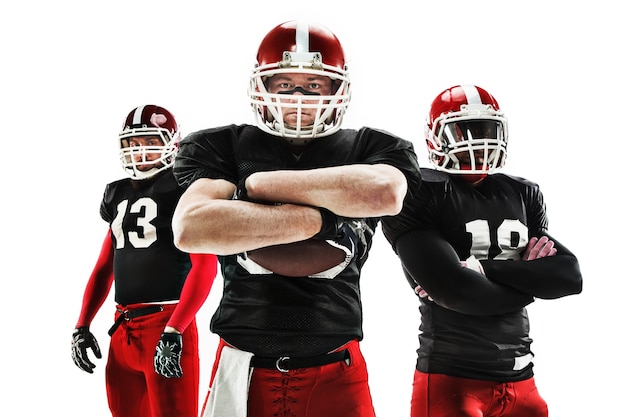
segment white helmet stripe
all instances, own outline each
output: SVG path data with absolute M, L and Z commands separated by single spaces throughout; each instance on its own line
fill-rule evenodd
M 468 104 L 483 104 L 478 91 L 475 86 L 471 85 L 465 85 L 461 86 L 466 96 Z
M 145 106 L 141 106 L 136 108 L 134 113 L 133 118 L 132 125 L 140 125 L 141 123 L 141 119 Z
M 303 52 L 309 52 L 309 33 L 308 24 L 300 22 L 297 22 L 296 29 L 296 52 L 300 53 Z

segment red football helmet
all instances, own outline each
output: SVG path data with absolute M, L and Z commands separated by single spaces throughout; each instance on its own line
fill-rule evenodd
M 336 36 L 324 26 L 310 25 L 294 21 L 290 21 L 279 25 L 272 29 L 261 42 L 257 55 L 257 62 L 251 75 L 248 93 L 258 126 L 266 132 L 283 137 L 293 144 L 302 145 L 314 138 L 332 134 L 339 129 L 346 109 L 350 100 L 350 82 L 342 46 Z M 280 73 L 300 73 L 326 76 L 332 80 L 333 94 L 326 96 L 297 94 L 293 91 L 277 94 L 268 94 L 266 79 Z M 286 125 L 283 121 L 283 111 L 287 108 L 297 108 L 298 116 L 296 125 Z M 301 125 L 302 109 L 316 109 L 315 122 L 311 125 Z
M 454 174 L 463 174 L 463 178 L 473 183 L 480 181 L 488 174 L 503 167 L 506 159 L 508 136 L 508 123 L 495 98 L 484 89 L 473 85 L 457 85 L 443 91 L 433 101 L 426 121 L 425 134 L 430 160 L 438 170 Z
M 132 179 L 143 179 L 148 178 L 173 165 L 175 156 L 178 149 L 178 143 L 180 136 L 177 123 L 174 117 L 167 109 L 154 105 L 144 105 L 133 109 L 126 118 L 122 129 L 119 135 L 121 165 Z M 160 143 L 151 144 L 141 143 L 131 140 L 141 138 L 152 137 L 152 139 L 160 139 Z

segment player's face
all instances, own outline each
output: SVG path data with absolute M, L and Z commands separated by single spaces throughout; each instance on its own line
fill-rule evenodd
M 491 120 L 483 121 L 485 120 L 474 120 L 472 121 L 461 122 L 454 124 L 455 129 L 458 137 L 458 141 L 464 140 L 481 139 L 498 139 L 498 123 Z
M 316 104 L 320 101 L 314 96 L 329 96 L 332 92 L 332 82 L 330 78 L 323 76 L 311 74 L 293 73 L 276 74 L 267 80 L 267 89 L 269 93 L 276 94 L 285 94 L 294 95 L 311 96 L 311 100 L 306 100 L 302 99 L 302 103 L 307 104 Z M 297 126 L 298 108 L 283 108 L 283 121 L 287 126 Z M 301 108 L 301 125 L 305 126 L 309 126 L 314 123 L 317 110 L 316 108 Z M 297 100 L 285 100 L 285 102 L 294 102 Z
M 469 151 L 455 153 L 455 156 L 460 163 L 461 167 L 468 166 L 472 166 L 472 159 Z M 477 166 L 482 166 L 484 159 L 480 153 L 474 153 L 474 164 Z
M 131 148 L 137 148 L 137 152 L 133 152 L 132 157 L 136 165 L 136 168 L 140 171 L 147 171 L 155 167 L 159 167 L 163 164 L 160 162 L 155 163 L 150 161 L 157 161 L 162 156 L 161 152 L 146 152 L 143 147 L 160 147 L 164 145 L 163 140 L 158 136 L 136 136 L 138 137 L 133 137 L 128 140 L 128 146 Z

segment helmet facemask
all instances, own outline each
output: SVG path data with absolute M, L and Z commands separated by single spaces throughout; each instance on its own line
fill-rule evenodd
M 130 127 L 122 131 L 119 135 L 120 150 L 119 154 L 121 163 L 123 168 L 132 179 L 139 180 L 149 178 L 166 169 L 172 166 L 178 149 L 177 143 L 178 137 L 173 137 L 167 129 L 151 127 L 144 126 Z M 131 139 L 141 137 L 156 137 L 160 138 L 162 145 L 154 146 L 130 146 Z M 150 155 L 156 155 L 160 155 L 156 158 L 148 159 Z M 144 169 L 147 164 L 153 166 L 149 170 Z
M 437 169 L 445 172 L 467 176 L 470 182 L 475 182 L 496 171 L 504 166 L 507 154 L 507 120 L 501 112 L 493 109 L 491 105 L 477 104 L 467 104 L 461 106 L 461 111 L 442 114 L 432 124 L 432 129 L 427 126 L 426 137 L 430 159 Z
M 317 52 L 300 53 L 287 51 L 283 53 L 283 58 L 281 62 L 257 66 L 252 73 L 248 92 L 253 110 L 259 127 L 268 133 L 286 138 L 289 142 L 295 145 L 304 145 L 314 138 L 330 135 L 340 128 L 344 114 L 350 100 L 350 84 L 346 69 L 323 64 L 321 54 Z M 333 94 L 324 96 L 310 93 L 300 87 L 287 92 L 269 93 L 267 89 L 267 81 L 278 74 L 302 74 L 327 77 L 331 80 Z M 297 109 L 297 121 L 292 124 L 286 124 L 283 117 L 285 109 Z M 303 110 L 314 109 L 315 117 L 311 124 L 303 124 Z

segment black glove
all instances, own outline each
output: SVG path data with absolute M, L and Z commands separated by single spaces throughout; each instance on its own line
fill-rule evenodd
M 247 190 L 245 184 L 247 177 L 247 176 L 243 178 L 238 182 L 237 187 L 232 197 L 232 200 L 240 200 L 249 201 Z
M 72 358 L 77 367 L 78 367 L 82 370 L 91 374 L 96 366 L 90 360 L 87 353 L 87 349 L 91 348 L 96 358 L 101 359 L 102 355 L 96 339 L 90 331 L 88 326 L 83 326 L 74 330 L 71 346 L 72 350 Z
M 342 219 L 329 210 L 323 207 L 319 209 L 322 219 L 322 223 L 321 230 L 311 238 L 317 239 L 324 240 L 333 240 L 337 238 L 340 224 Z
M 347 256 L 346 260 L 357 259 L 363 258 L 368 253 L 368 234 L 371 239 L 374 232 L 367 224 L 364 219 L 344 218 L 339 217 L 340 223 L 338 229 L 337 236 L 332 239 L 327 239 L 328 243 L 343 250 Z
M 351 233 L 353 233 L 355 237 L 355 241 L 359 259 L 364 257 L 369 252 L 369 242 L 374 234 L 374 230 L 367 224 L 366 219 L 344 218 L 340 227 L 339 234 L 340 236 L 345 227 L 349 227 Z
M 311 277 L 332 279 L 344 270 L 356 259 L 360 259 L 366 256 L 368 251 L 368 233 L 370 239 L 373 235 L 373 231 L 365 221 L 364 219 L 355 219 L 339 217 L 339 224 L 337 233 L 335 237 L 331 239 L 325 239 L 328 244 L 343 251 L 345 255 L 344 261 L 327 270 L 321 272 L 311 276 Z
M 167 378 L 180 378 L 182 375 L 181 361 L 182 349 L 182 335 L 177 333 L 162 333 L 161 337 L 156 347 L 154 358 L 154 366 L 155 372 Z

